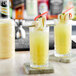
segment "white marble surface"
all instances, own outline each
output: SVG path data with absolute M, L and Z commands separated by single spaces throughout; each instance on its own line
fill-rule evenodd
M 16 53 L 15 57 L 10 59 L 0 60 L 0 76 L 30 76 L 30 75 L 27 75 L 26 74 L 24 70 L 23 65 L 24 63 L 29 62 L 30 59 L 29 52 L 16 52 Z M 67 63 L 66 65 L 66 63 L 52 62 L 51 63 L 53 64 L 55 72 L 52 74 L 43 74 L 39 75 L 41 74 L 35 75 L 31 75 L 31 76 L 76 76 L 76 61 L 75 61 L 71 63 Z M 76 53 L 76 50 L 72 50 L 72 51 Z

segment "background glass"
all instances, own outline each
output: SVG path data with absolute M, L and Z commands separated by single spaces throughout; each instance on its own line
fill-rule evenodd
M 1 20 L 0 21 L 0 58 L 9 58 L 13 56 L 14 56 L 15 52 L 15 30 L 14 25 L 15 25 L 13 20 L 3 19 Z
M 69 20 L 65 22 L 66 21 L 59 22 L 61 21 L 59 21 L 54 28 L 55 42 L 55 48 L 56 52 L 55 50 L 55 56 L 59 56 L 57 57 L 61 56 L 63 57 L 64 56 L 69 56 L 70 55 L 71 45 L 71 35 L 72 27 L 70 23 L 69 24 Z

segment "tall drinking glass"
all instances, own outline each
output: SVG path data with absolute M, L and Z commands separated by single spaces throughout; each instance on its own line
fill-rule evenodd
M 48 65 L 48 58 L 49 44 L 49 27 L 47 27 L 43 30 L 36 29 L 35 27 L 30 27 L 30 56 L 31 60 L 30 65 L 32 68 L 41 68 L 49 66 Z
M 69 14 L 62 14 L 58 16 L 60 17 L 59 18 L 57 22 L 55 27 L 54 27 L 55 41 L 55 56 L 59 57 L 70 56 L 71 44 L 71 33 L 72 29 L 69 19 Z
M 0 22 L 0 59 L 12 58 L 10 57 L 14 56 L 15 52 L 15 32 L 14 21 L 13 20 L 5 19 L 1 19 Z

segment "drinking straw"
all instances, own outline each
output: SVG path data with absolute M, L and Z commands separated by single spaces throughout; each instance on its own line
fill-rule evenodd
M 47 12 L 49 11 L 45 12 L 41 14 L 34 18 L 34 21 L 36 21 L 36 19 L 42 16 L 44 16 L 42 15 L 49 13 Z
M 64 14 L 73 8 L 75 7 L 73 6 L 62 13 L 64 13 Z M 70 18 L 72 18 L 72 14 L 70 12 L 69 14 Z
M 64 13 L 65 13 L 72 9 L 73 7 L 74 9 L 73 5 L 72 7 L 63 12 Z

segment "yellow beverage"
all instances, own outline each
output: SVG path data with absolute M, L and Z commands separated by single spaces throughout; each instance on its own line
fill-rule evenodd
M 56 53 L 59 55 L 66 55 L 70 53 L 71 45 L 71 26 L 67 21 L 61 20 L 56 24 L 56 26 L 54 28 L 55 39 L 55 43 Z
M 55 40 L 56 48 L 56 52 L 59 54 L 68 54 L 70 52 L 71 44 L 71 26 L 69 25 L 64 24 L 66 23 L 63 24 L 61 23 L 56 25 L 54 31 L 55 29 L 54 33 L 55 31 Z
M 32 26 L 30 29 L 30 52 L 31 58 L 30 56 L 32 65 L 38 65 L 36 66 L 45 65 L 48 63 L 48 57 L 49 43 L 49 28 L 48 27 L 44 30 L 35 30 L 34 26 L 33 28 Z
M 9 58 L 13 56 L 15 51 L 15 36 L 14 25 L 12 24 L 12 20 L 8 20 L 4 19 L 2 20 L 0 20 L 0 58 Z

